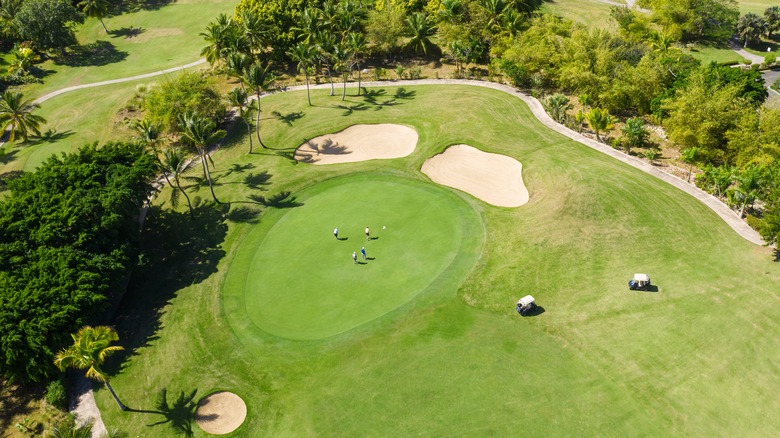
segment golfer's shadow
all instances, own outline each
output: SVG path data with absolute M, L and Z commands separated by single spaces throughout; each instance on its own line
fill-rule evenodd
M 372 261 L 376 259 L 373 257 L 368 257 L 367 256 L 366 260 Z
M 367 265 L 367 262 L 359 261 L 356 263 L 359 265 Z
M 377 236 L 373 237 L 370 237 L 368 240 L 374 241 L 372 240 L 377 240 L 380 238 Z
M 337 240 L 341 241 L 345 241 L 348 240 L 348 237 L 338 237 Z

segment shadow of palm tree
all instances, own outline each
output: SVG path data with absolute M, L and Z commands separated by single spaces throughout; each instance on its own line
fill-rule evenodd
M 267 207 L 282 208 L 290 208 L 302 206 L 304 203 L 297 202 L 295 197 L 291 197 L 291 192 L 287 191 L 284 191 L 277 194 L 267 197 L 260 195 L 251 195 L 249 198 L 254 201 Z
M 416 91 L 409 91 L 402 87 L 397 89 L 394 95 L 395 100 L 396 99 L 403 99 L 407 100 L 412 99 L 416 96 Z
M 0 163 L 5 164 L 7 164 L 13 161 L 18 153 L 18 149 L 14 149 L 8 152 L 5 152 L 4 149 L 0 148 Z
M 308 147 L 318 155 L 341 155 L 350 154 L 351 152 L 347 150 L 347 147 L 339 144 L 335 142 L 332 139 L 328 138 L 318 144 L 311 140 L 307 140 L 305 143 Z
M 254 224 L 258 222 L 258 218 L 262 212 L 258 209 L 245 206 L 242 206 L 234 208 L 232 206 L 231 209 L 226 216 L 226 219 L 233 222 L 244 223 L 249 223 Z
M 32 145 L 36 145 L 44 142 L 51 143 L 62 140 L 74 134 L 74 132 L 70 130 L 59 132 L 55 129 L 49 129 L 40 136 L 38 140 L 32 143 Z
M 167 389 L 162 389 L 158 395 L 157 408 L 156 412 L 150 411 L 164 416 L 163 420 L 147 425 L 149 427 L 165 424 L 169 424 L 173 430 L 185 436 L 189 437 L 193 436 L 193 431 L 192 424 L 196 416 L 197 404 L 194 399 L 198 389 L 195 389 L 187 395 L 182 390 L 174 402 L 170 404 L 167 398 Z
M 367 105 L 363 103 L 357 103 L 359 104 L 349 105 L 335 104 L 332 106 L 343 110 L 342 116 L 348 116 L 357 111 L 365 111 L 369 109 Z
M 287 113 L 289 114 L 282 114 L 277 111 L 272 111 L 271 114 L 277 119 L 281 121 L 289 126 L 292 126 L 294 121 L 301 119 L 305 115 L 302 111 Z
M 271 184 L 268 182 L 272 176 L 268 171 L 263 171 L 257 174 L 251 173 L 244 178 L 243 182 L 248 188 L 253 189 L 261 189 L 262 187 Z

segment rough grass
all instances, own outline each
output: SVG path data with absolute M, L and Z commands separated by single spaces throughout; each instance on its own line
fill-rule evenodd
M 475 265 L 462 267 L 467 280 L 365 327 L 320 341 L 291 341 L 267 335 L 243 336 L 252 329 L 240 321 L 220 295 L 237 253 L 255 227 L 271 227 L 283 214 L 244 203 L 212 209 L 206 188 L 199 188 L 195 220 L 184 213 L 155 208 L 144 239 L 149 267 L 138 271 L 115 320 L 128 354 L 113 363 L 115 390 L 134 408 L 150 408 L 159 389 L 175 395 L 198 389 L 197 398 L 223 388 L 237 393 L 248 403 L 248 421 L 232 436 L 407 435 L 516 434 L 520 424 L 528 435 L 772 435 L 779 402 L 772 395 L 780 386 L 780 327 L 774 317 L 780 310 L 780 266 L 770 261 L 769 251 L 744 241 L 712 212 L 687 195 L 649 176 L 542 128 L 520 100 L 500 92 L 469 86 L 423 86 L 375 90 L 369 99 L 352 97 L 345 103 L 321 90 L 314 93 L 314 107 L 306 106 L 305 92 L 282 93 L 263 100 L 265 142 L 274 149 L 247 156 L 245 139 L 238 131 L 215 157 L 218 195 L 227 200 L 246 200 L 251 194 L 287 191 L 300 196 L 327 180 L 344 175 L 377 173 L 427 181 L 418 170 L 425 159 L 453 143 L 467 143 L 484 150 L 513 156 L 523 163 L 531 202 L 518 209 L 493 208 L 463 193 L 451 192 L 478 212 L 486 239 Z M 415 127 L 421 136 L 417 150 L 408 158 L 333 166 L 295 164 L 287 157 L 304 139 L 359 123 L 397 122 Z M 96 394 L 105 421 L 133 435 L 174 436 L 178 433 L 159 421 L 185 425 L 192 416 L 182 411 L 165 414 L 119 413 L 105 389 Z M 531 292 L 545 311 L 536 317 L 521 318 L 513 312 L 516 299 Z M 630 292 L 625 283 L 634 272 L 649 272 L 659 292 Z M 270 176 L 262 190 L 246 182 L 264 171 Z M 299 267 L 275 263 L 267 268 L 299 272 Z M 166 192 L 155 203 L 168 202 Z M 307 203 L 294 209 L 305 214 Z
M 738 0 L 739 10 L 740 8 L 740 13 L 744 15 L 746 13 L 751 12 L 755 13 L 759 15 L 763 15 L 763 12 L 769 7 L 778 5 L 778 2 L 775 0 Z
M 611 29 L 616 29 L 616 24 L 610 19 L 610 4 L 605 3 L 598 0 L 555 0 L 544 2 L 541 9 L 542 13 L 550 13 L 563 18 L 591 26 L 606 28 Z

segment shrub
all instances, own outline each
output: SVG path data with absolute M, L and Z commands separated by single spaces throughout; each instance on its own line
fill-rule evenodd
M 62 380 L 60 379 L 51 382 L 47 387 L 45 395 L 45 399 L 48 404 L 58 409 L 63 410 L 67 410 L 67 395 L 65 387 Z
M 146 112 L 146 116 L 151 122 L 160 124 L 163 128 L 169 131 L 178 131 L 179 115 L 189 111 L 198 113 L 218 123 L 225 117 L 226 107 L 212 77 L 196 72 L 186 72 L 149 89 L 143 99 L 143 108 Z
M 764 58 L 764 62 L 765 64 L 770 65 L 776 62 L 776 54 L 774 53 L 768 53 Z

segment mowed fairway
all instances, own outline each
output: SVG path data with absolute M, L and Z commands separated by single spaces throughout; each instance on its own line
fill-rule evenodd
M 226 202 L 290 191 L 295 200 L 289 208 L 262 208 L 243 203 L 217 210 L 201 204 L 211 198 L 205 185 L 191 190 L 197 216 L 190 220 L 184 206 L 170 213 L 166 191 L 157 200 L 144 241 L 147 265 L 136 273 L 115 320 L 128 355 L 114 366 L 112 385 L 125 403 L 134 408 L 154 409 L 157 392 L 166 388 L 169 400 L 197 389 L 196 399 L 216 390 L 230 390 L 247 401 L 248 421 L 230 436 L 600 436 L 772 436 L 778 423 L 780 379 L 780 264 L 771 261 L 770 251 L 743 240 L 709 209 L 684 192 L 542 127 L 522 101 L 506 93 L 474 86 L 431 85 L 400 88 L 389 85 L 370 89 L 369 97 L 328 97 L 329 89 L 314 90 L 308 107 L 305 91 L 280 93 L 263 99 L 262 131 L 268 148 L 249 154 L 245 135 L 214 153 L 216 192 Z M 494 208 L 460 191 L 435 186 L 419 170 L 424 161 L 450 145 L 462 143 L 520 160 L 531 200 L 520 208 Z M 323 166 L 294 163 L 288 157 L 305 140 L 361 123 L 397 123 L 414 128 L 420 136 L 416 151 L 405 158 Z M 427 251 L 441 255 L 414 290 L 395 290 L 401 280 L 423 274 L 419 265 L 407 266 L 408 277 L 389 272 L 361 285 L 359 275 L 389 269 L 382 264 L 418 257 L 417 250 L 399 256 L 411 233 L 402 223 L 383 222 L 380 198 L 373 204 L 369 190 L 386 191 L 387 185 L 400 185 L 387 202 L 397 203 L 409 196 L 408 211 L 392 213 L 408 222 L 443 220 L 442 229 L 465 237 L 459 245 L 435 237 L 440 231 L 422 224 Z M 121 413 L 105 389 L 96 393 L 104 422 L 133 436 L 179 436 L 171 427 L 189 418 L 179 410 L 178 423 L 156 414 Z M 513 311 L 518 297 L 531 293 L 545 312 L 523 319 Z M 380 235 L 365 246 L 374 259 L 355 267 L 349 256 L 366 242 L 361 230 L 367 225 Z M 658 292 L 629 292 L 626 282 L 635 271 L 649 273 Z M 319 315 L 306 299 L 311 295 L 343 309 L 345 321 Z M 361 291 L 341 291 L 333 284 L 334 272 L 340 273 Z M 352 300 L 377 291 L 393 294 L 372 310 L 373 300 Z M 349 240 L 336 242 L 331 233 L 336 225 Z M 308 292 L 285 289 L 305 281 Z M 450 250 L 458 253 L 443 271 Z M 333 262 L 329 270 L 309 265 Z M 193 424 L 195 437 L 207 436 Z M 268 315 L 272 308 L 287 318 Z
M 304 200 L 302 206 L 288 210 L 267 233 L 261 226 L 249 235 L 240 248 L 227 279 L 226 296 L 243 295 L 247 317 L 261 330 L 280 337 L 303 340 L 320 339 L 341 333 L 375 319 L 403 305 L 436 283 L 460 253 L 473 255 L 482 239 L 476 214 L 468 211 L 468 205 L 444 189 L 419 181 L 374 175 L 363 175 L 358 178 L 344 178 L 322 184 L 328 189 Z M 340 241 L 331 234 L 335 225 L 340 227 Z M 363 236 L 366 225 L 372 230 L 370 241 Z M 466 273 L 461 269 L 451 274 L 462 280 Z M 365 262 L 360 252 L 363 246 L 368 254 Z M 353 251 L 357 253 L 358 264 L 351 259 Z M 461 248 L 465 239 L 467 247 Z

